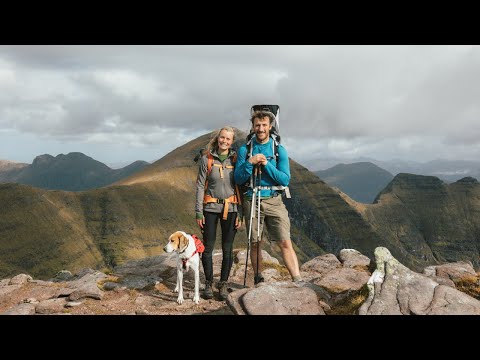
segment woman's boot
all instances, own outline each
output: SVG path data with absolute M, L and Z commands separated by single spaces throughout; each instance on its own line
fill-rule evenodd
M 213 297 L 212 281 L 210 281 L 206 280 L 205 284 L 205 288 L 203 292 L 203 297 L 206 299 L 212 299 Z
M 221 281 L 217 283 L 217 287 L 219 291 L 219 295 L 222 300 L 226 300 L 228 296 L 227 284 L 225 281 Z

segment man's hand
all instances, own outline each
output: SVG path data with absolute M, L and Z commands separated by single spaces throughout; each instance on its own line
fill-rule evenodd
M 258 165 L 256 164 L 262 165 L 266 165 L 268 162 L 266 156 L 262 154 L 255 154 L 257 155 L 253 155 L 248 161 L 254 165 Z

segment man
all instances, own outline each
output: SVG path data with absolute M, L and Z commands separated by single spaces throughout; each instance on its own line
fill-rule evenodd
M 252 140 L 252 152 L 245 144 L 239 149 L 236 167 L 234 172 L 235 182 L 239 184 L 243 184 L 250 180 L 251 175 L 255 173 L 253 187 L 261 185 L 260 196 L 261 200 L 260 207 L 260 236 L 257 231 L 258 225 L 258 202 L 257 198 L 252 209 L 252 203 L 253 188 L 248 189 L 244 201 L 244 213 L 248 230 L 250 226 L 251 211 L 254 211 L 252 223 L 252 245 L 251 260 L 255 275 L 254 280 L 255 284 L 264 281 L 262 274 L 261 240 L 258 244 L 258 239 L 261 239 L 262 231 L 265 226 L 271 241 L 276 241 L 280 247 L 283 259 L 293 281 L 301 281 L 297 256 L 293 248 L 290 236 L 290 222 L 287 210 L 282 200 L 281 192 L 270 187 L 275 186 L 288 186 L 290 179 L 290 172 L 288 155 L 286 149 L 279 143 L 278 148 L 278 158 L 274 155 L 275 148 L 272 144 L 273 140 L 269 135 L 275 119 L 274 114 L 268 111 L 258 111 L 253 113 L 251 120 L 255 136 Z M 260 178 L 261 183 L 257 184 Z

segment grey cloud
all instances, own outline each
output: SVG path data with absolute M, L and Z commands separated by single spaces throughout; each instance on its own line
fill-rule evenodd
M 429 144 L 438 152 L 442 151 L 440 143 L 464 155 L 469 153 L 461 147 L 470 143 L 472 152 L 479 151 L 477 144 L 480 137 L 478 96 L 480 88 L 480 47 L 420 46 L 0 46 L 0 59 L 11 65 L 19 81 L 8 83 L 8 90 L 0 93 L 0 127 L 56 138 L 72 139 L 93 138 L 99 134 L 109 134 L 119 140 L 134 136 L 146 145 L 156 141 L 150 134 L 162 135 L 162 128 L 178 132 L 199 134 L 229 124 L 246 131 L 249 127 L 249 108 L 254 103 L 278 103 L 281 107 L 280 127 L 285 139 L 299 139 L 307 150 L 297 151 L 299 156 L 306 157 L 313 152 L 344 151 L 327 146 L 336 141 L 345 144 L 345 153 L 401 152 L 425 152 Z M 36 83 L 37 75 L 42 79 L 50 90 L 42 93 L 42 84 Z M 385 139 L 391 140 L 387 146 Z

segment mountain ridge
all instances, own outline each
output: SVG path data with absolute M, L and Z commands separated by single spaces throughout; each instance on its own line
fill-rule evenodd
M 165 238 L 178 229 L 197 235 L 200 231 L 194 220 L 195 187 L 198 165 L 192 159 L 211 137 L 213 131 L 178 147 L 157 161 L 133 175 L 103 188 L 78 192 L 36 189 L 30 186 L 15 184 L 0 184 L 0 258 L 0 277 L 21 271 L 44 277 L 51 276 L 71 263 L 76 265 L 67 267 L 76 272 L 76 267 L 111 268 L 126 261 L 161 254 Z M 291 219 L 291 234 L 300 263 L 327 252 L 335 254 L 343 248 L 354 248 L 371 258 L 376 247 L 385 245 L 402 262 L 417 269 L 444 261 L 470 259 L 478 267 L 478 252 L 480 208 L 480 185 L 469 179 L 448 185 L 433 177 L 425 179 L 415 175 L 403 174 L 394 178 L 375 204 L 361 204 L 331 187 L 303 166 L 290 159 L 291 178 L 290 189 L 293 198 L 284 200 Z M 237 234 L 235 247 L 246 246 L 246 230 L 243 226 Z M 266 250 L 280 258 L 276 245 L 266 242 Z M 237 146 L 244 142 L 245 134 L 237 131 Z
M 340 189 L 350 197 L 355 200 L 364 203 L 372 203 L 380 191 L 395 177 L 387 171 L 370 162 L 359 162 L 350 164 L 338 164 L 326 170 L 313 172 L 327 183 Z
M 480 179 L 480 162 L 473 160 L 459 160 L 437 159 L 424 162 L 410 161 L 400 159 L 380 160 L 368 157 L 361 157 L 352 159 L 332 158 L 322 158 L 310 160 L 304 162 L 308 168 L 315 172 L 320 171 L 324 171 L 340 163 L 350 164 L 360 162 L 370 162 L 389 172 L 393 175 L 401 173 L 409 173 L 428 176 L 436 176 L 445 181 L 451 183 L 468 176 Z
M 30 185 L 40 188 L 52 190 L 81 191 L 105 186 L 115 182 L 136 172 L 149 165 L 149 163 L 142 161 L 137 161 L 125 167 L 118 169 L 112 169 L 106 165 L 80 152 L 71 152 L 67 154 L 59 154 L 55 157 L 49 154 L 38 155 L 31 164 L 20 168 L 16 168 L 6 171 L 0 172 L 0 182 L 12 182 Z

